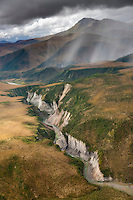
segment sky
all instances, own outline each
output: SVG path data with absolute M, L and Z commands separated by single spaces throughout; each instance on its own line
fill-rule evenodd
M 0 41 L 3 40 L 14 42 L 18 40 L 33 38 L 42 37 L 48 35 L 54 34 L 68 29 L 80 20 L 85 17 L 92 18 L 100 20 L 106 18 L 122 21 L 129 23 L 133 23 L 133 0 L 0 0 Z

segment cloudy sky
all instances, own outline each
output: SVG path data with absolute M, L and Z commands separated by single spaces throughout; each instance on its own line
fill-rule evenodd
M 133 0 L 0 0 L 0 40 L 5 40 L 14 41 L 22 39 L 26 39 L 38 37 L 56 33 L 61 31 L 66 30 L 72 26 L 84 17 L 99 19 L 100 20 L 104 18 L 108 18 L 112 19 L 126 22 L 133 23 Z

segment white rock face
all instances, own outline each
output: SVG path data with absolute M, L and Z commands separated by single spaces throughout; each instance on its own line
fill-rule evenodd
M 62 121 L 63 121 L 59 128 L 60 128 L 61 131 L 63 127 L 67 126 L 71 117 L 71 114 L 69 112 L 65 111 L 63 117 L 62 116 Z
M 62 132 L 57 130 L 55 130 L 55 131 L 57 135 L 55 141 L 56 145 L 57 143 L 61 149 L 61 150 L 65 150 L 67 154 L 71 155 L 72 156 L 77 157 L 81 159 L 86 162 L 87 162 L 87 170 L 86 174 L 87 180 L 99 181 L 112 180 L 110 177 L 110 179 L 105 178 L 100 170 L 99 165 L 99 161 L 97 152 L 93 152 L 89 153 L 87 150 L 85 143 L 81 142 L 83 141 L 78 140 L 70 135 L 68 134 L 67 133 L 68 139 L 68 141 L 67 142 Z
M 57 109 L 54 113 L 54 114 L 50 116 L 47 120 L 47 122 L 52 124 L 53 125 L 57 126 L 58 127 L 62 118 L 63 114 L 64 116 L 64 112 L 63 109 L 60 113 L 58 109 Z
M 29 102 L 38 107 L 41 103 L 41 99 L 42 95 L 37 95 L 36 92 L 32 93 L 28 92 L 27 102 Z
M 52 124 L 58 127 L 59 127 L 60 130 L 62 130 L 62 128 L 66 126 L 67 125 L 68 125 L 70 118 L 70 113 L 66 111 L 62 110 L 61 111 L 60 113 L 58 108 L 57 110 L 56 108 L 56 110 L 53 115 L 50 116 L 47 120 L 47 122 Z
M 72 86 L 70 84 L 66 84 L 62 93 L 62 94 L 59 99 L 59 105 L 63 99 L 70 90 Z
M 86 176 L 88 180 L 99 181 L 103 181 L 105 180 L 103 175 L 101 171 L 100 172 L 99 164 L 98 160 L 99 161 L 97 152 L 91 152 L 90 157 L 90 159 L 87 164 L 88 164 L 87 170 L 86 172 Z
M 52 107 L 54 111 L 56 111 L 58 107 L 57 103 L 54 101 L 53 102 Z
M 56 134 L 56 137 L 54 141 L 55 144 L 59 145 L 59 146 L 62 151 L 66 150 L 67 146 L 67 143 L 65 138 L 62 132 L 57 129 L 59 128 L 54 127 L 54 130 Z
M 26 102 L 30 102 L 34 94 L 35 93 L 32 93 L 28 92 L 28 95 L 26 100 L 28 101 Z
M 70 90 L 71 89 L 71 85 L 70 84 L 66 84 L 62 93 L 62 94 L 59 99 L 58 106 L 57 104 L 54 100 L 53 103 L 51 106 L 47 103 L 44 101 L 42 101 L 42 95 L 38 95 L 36 92 L 32 93 L 28 92 L 27 101 L 28 102 L 32 103 L 34 106 L 39 107 L 37 108 L 41 111 L 45 111 L 49 114 L 51 115 L 55 113 L 56 111 L 56 115 L 53 118 L 55 117 L 58 122 L 59 123 L 54 123 L 55 125 L 61 123 L 58 121 L 60 121 L 64 114 L 63 111 L 59 114 L 59 111 L 57 111 L 58 107 L 61 103 L 61 101 L 66 95 Z M 70 119 L 70 114 L 67 113 L 67 110 L 63 119 L 63 123 L 61 127 L 62 128 L 67 125 Z
M 78 140 L 70 135 L 68 134 L 67 133 L 68 137 L 68 146 L 66 150 L 66 152 L 74 156 L 81 158 L 83 160 L 88 161 L 89 157 L 89 152 L 87 152 L 87 149 L 85 143 L 84 143 L 80 140 Z
M 52 115 L 55 111 L 56 108 L 57 110 L 57 106 L 56 102 L 53 101 L 53 105 L 51 106 L 47 103 L 44 101 L 42 101 L 42 95 L 39 95 L 35 93 L 37 92 L 32 93 L 28 92 L 27 102 L 29 102 L 33 104 L 34 106 L 39 107 L 37 108 L 41 111 L 45 111 L 49 114 Z
M 68 147 L 72 148 L 84 154 L 87 152 L 86 146 L 85 143 L 84 143 L 80 140 L 78 140 L 70 135 L 68 135 Z
M 53 103 L 52 107 L 54 111 L 51 115 L 47 120 L 47 122 L 52 124 L 53 125 L 57 126 L 60 130 L 67 125 L 68 125 L 70 118 L 71 117 L 69 112 L 63 110 L 62 109 L 60 113 L 59 110 L 60 109 L 58 109 L 61 103 L 61 101 L 66 95 L 70 90 L 71 89 L 71 85 L 70 84 L 66 84 L 63 91 L 61 96 L 60 97 L 58 103 L 58 107 L 57 104 L 54 100 Z

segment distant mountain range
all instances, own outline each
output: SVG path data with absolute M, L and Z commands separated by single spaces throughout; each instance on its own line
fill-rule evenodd
M 71 28 L 68 30 L 57 34 L 35 39 L 17 41 L 16 43 L 0 43 L 0 72 L 11 71 L 28 72 L 28 70 L 34 69 L 34 71 L 51 67 L 55 67 L 62 68 L 71 65 L 79 65 L 83 63 L 91 63 L 95 62 L 104 61 L 115 60 L 119 58 L 127 55 L 133 53 L 133 25 L 127 23 L 111 20 L 109 19 L 97 20 L 89 18 L 84 18 L 81 20 Z
M 10 43 L 8 41 L 4 40 L 0 40 L 0 43 Z

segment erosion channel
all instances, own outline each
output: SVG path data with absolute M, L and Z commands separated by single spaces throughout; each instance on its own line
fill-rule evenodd
M 67 133 L 63 134 L 61 130 L 68 124 L 71 117 L 71 114 L 68 112 L 63 110 L 59 111 L 59 108 L 61 104 L 63 99 L 71 89 L 71 85 L 70 84 L 66 84 L 62 93 L 59 97 L 59 98 L 58 102 L 52 101 L 54 102 L 50 105 L 46 102 L 42 100 L 42 95 L 39 95 L 35 92 L 28 92 L 27 102 L 31 103 L 32 104 L 37 107 L 38 107 L 39 111 L 44 111 L 48 113 L 49 117 L 45 120 L 43 122 L 45 125 L 50 127 L 54 130 L 55 134 L 55 138 L 54 143 L 58 145 L 62 151 L 64 151 L 69 155 L 73 157 L 79 158 L 84 164 L 84 171 L 83 173 L 86 180 L 91 183 L 102 186 L 109 186 L 115 189 L 126 192 L 128 194 L 133 196 L 133 185 L 129 184 L 126 184 L 114 181 L 111 177 L 104 177 L 103 173 L 100 171 L 99 164 L 98 153 L 97 151 L 93 152 L 89 152 L 87 148 L 85 143 L 80 140 L 78 140 L 69 134 Z

